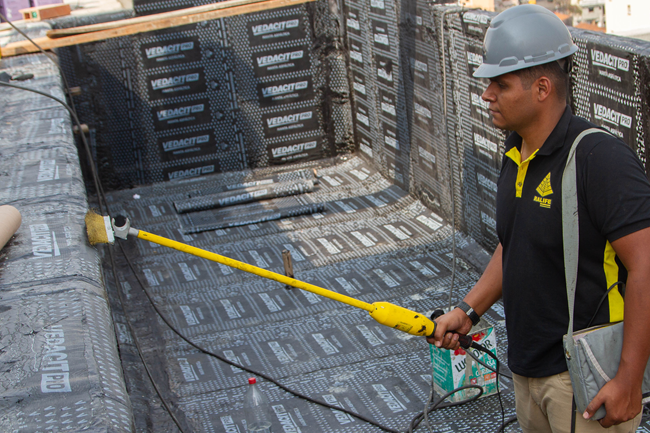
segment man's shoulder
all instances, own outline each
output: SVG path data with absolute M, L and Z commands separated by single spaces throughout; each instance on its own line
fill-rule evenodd
M 608 148 L 622 146 L 629 149 L 628 145 L 618 137 L 606 129 L 593 123 L 586 119 L 579 116 L 573 115 L 571 119 L 566 138 L 566 144 L 571 145 L 578 136 L 586 130 L 595 128 L 602 131 L 584 136 L 580 143 L 579 154 L 590 154 L 603 145 Z
M 624 177 L 640 169 L 645 172 L 643 166 L 634 150 L 621 139 L 605 129 L 581 117 L 573 115 L 568 132 L 565 144 L 570 147 L 579 134 L 588 129 L 595 128 L 603 132 L 585 135 L 576 150 L 576 161 L 578 166 L 593 173 L 605 170 L 609 171 L 614 170 Z

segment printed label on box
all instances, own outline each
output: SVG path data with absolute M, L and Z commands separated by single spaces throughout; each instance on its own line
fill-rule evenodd
M 373 156 L 373 147 L 372 140 L 368 136 L 362 129 L 357 127 L 356 130 L 356 141 L 359 145 L 359 149 L 368 156 L 372 158 Z
M 634 149 L 636 148 L 636 108 L 622 104 L 612 99 L 595 94 L 592 94 L 590 98 L 591 111 L 593 116 L 592 121 L 596 124 L 606 129 L 615 136 L 621 139 Z
M 420 166 L 424 168 L 428 172 L 432 178 L 437 180 L 437 159 L 436 155 L 437 153 L 433 146 L 430 145 L 420 138 L 416 136 L 417 150 L 419 157 L 419 162 Z
M 376 65 L 376 70 L 378 81 L 392 88 L 394 82 L 393 71 L 393 60 L 386 57 L 379 55 L 375 55 Z
M 319 125 L 318 118 L 318 112 L 314 109 L 299 109 L 295 110 L 265 114 L 262 116 L 265 138 L 272 138 L 294 133 L 309 131 L 318 129 Z
M 305 38 L 306 34 L 304 23 L 301 15 L 291 15 L 291 16 L 260 20 L 247 23 L 250 46 L 256 46 L 278 42 L 293 41 Z
M 369 109 L 365 105 L 358 101 L 355 104 L 356 120 L 369 129 L 371 128 L 370 124 L 370 120 Z
M 410 62 L 412 78 L 415 84 L 424 88 L 428 89 L 430 88 L 429 81 L 429 67 L 428 63 L 429 61 L 428 57 L 420 53 L 415 53 L 414 57 L 410 58 Z
M 590 81 L 624 93 L 629 96 L 634 96 L 634 76 L 633 65 L 631 60 L 632 54 L 610 47 L 605 47 L 601 44 L 597 44 L 590 42 L 587 45 L 587 56 L 590 64 L 589 77 Z
M 352 34 L 359 36 L 361 36 L 361 22 L 359 10 L 352 8 L 348 8 L 348 14 L 346 20 L 347 31 Z
M 206 98 L 194 101 L 171 104 L 152 108 L 154 124 L 156 130 L 161 131 L 188 126 L 191 126 L 209 123 L 211 120 L 209 100 Z
M 397 118 L 396 95 L 391 92 L 380 90 L 380 113 L 391 120 L 395 122 Z
M 391 152 L 395 153 L 400 151 L 400 144 L 396 129 L 394 126 L 390 125 L 385 122 L 382 122 L 382 128 L 385 148 L 391 150 Z
M 414 96 L 413 109 L 415 124 L 422 128 L 423 130 L 428 132 L 435 135 L 435 125 L 433 121 L 433 116 L 431 108 L 429 104 L 425 99 Z
M 453 351 L 431 347 L 431 355 L 433 364 L 434 388 L 437 393 L 444 394 L 464 385 L 470 384 L 482 386 L 484 390 L 483 397 L 497 393 L 496 382 L 496 373 L 475 362 L 472 358 L 466 355 L 466 351 L 461 348 Z M 473 328 L 471 332 L 472 339 L 489 350 L 496 355 L 496 339 L 494 328 L 483 321 L 478 324 L 479 329 Z M 476 357 L 489 366 L 496 369 L 496 362 L 486 354 L 474 349 L 470 349 Z M 454 394 L 449 398 L 453 401 L 459 401 L 467 399 L 477 391 L 464 390 Z M 467 363 L 471 363 L 470 369 Z
M 193 164 L 190 164 L 179 167 L 170 167 L 163 170 L 163 175 L 165 180 L 178 180 L 201 176 L 218 172 L 220 172 L 219 164 L 217 160 L 212 161 L 205 161 Z
M 371 9 L 370 9 L 372 13 L 380 15 L 386 15 L 386 5 L 385 0 L 370 0 L 370 5 Z
M 150 100 L 154 100 L 203 92 L 207 91 L 205 75 L 203 68 L 197 68 L 195 69 L 173 72 L 168 72 L 161 74 L 153 75 L 147 78 L 147 87 Z
M 292 163 L 298 161 L 307 161 L 320 158 L 322 154 L 321 138 L 309 138 L 311 139 L 296 140 L 268 145 L 268 151 L 269 161 L 271 165 L 279 164 Z
M 254 53 L 252 58 L 255 75 L 258 77 L 264 77 L 282 73 L 286 73 L 307 70 L 310 68 L 309 48 L 306 46 L 299 46 L 280 49 L 266 52 Z
M 390 51 L 391 45 L 388 32 L 388 24 L 377 20 L 372 20 L 373 40 L 375 48 L 386 51 Z
M 201 57 L 200 45 L 198 37 L 189 37 L 180 39 L 168 41 L 159 41 L 147 44 L 141 46 L 141 59 L 145 68 L 150 68 L 173 65 L 195 61 L 199 61 Z
M 258 96 L 261 107 L 271 107 L 296 102 L 301 102 L 313 99 L 314 95 L 312 81 L 312 77 L 303 77 L 301 78 L 293 78 L 262 83 L 257 85 Z
M 207 131 L 196 132 L 180 134 L 158 138 L 157 142 L 159 147 L 162 161 L 168 162 L 192 157 L 205 155 L 216 151 L 216 140 L 213 132 Z
M 351 62 L 355 65 L 360 67 L 364 67 L 363 45 L 362 43 L 351 39 L 349 41 L 350 51 L 349 53 Z
M 482 40 L 488 27 L 491 20 L 490 16 L 472 11 L 469 11 L 462 14 L 462 24 L 464 32 L 472 35 L 479 36 Z
M 369 91 L 366 84 L 366 77 L 361 73 L 354 71 L 353 74 L 353 83 L 352 81 L 353 90 L 356 96 L 361 98 L 367 100 L 368 95 Z

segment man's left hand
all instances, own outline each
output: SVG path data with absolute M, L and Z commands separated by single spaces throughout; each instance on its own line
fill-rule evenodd
M 601 405 L 605 405 L 607 415 L 598 422 L 605 428 L 622 423 L 634 418 L 642 409 L 642 396 L 640 384 L 630 384 L 621 379 L 615 377 L 603 387 L 589 404 L 583 416 L 586 419 L 591 418 Z

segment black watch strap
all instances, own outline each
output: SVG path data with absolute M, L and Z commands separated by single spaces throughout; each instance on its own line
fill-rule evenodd
M 459 308 L 467 314 L 471 321 L 473 326 L 477 325 L 478 324 L 480 320 L 480 316 L 473 310 L 473 308 L 463 301 L 462 301 L 457 304 L 456 308 Z

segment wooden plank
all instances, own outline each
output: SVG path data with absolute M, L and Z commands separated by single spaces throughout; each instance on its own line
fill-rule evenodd
M 238 6 L 262 2 L 267 0 L 227 0 L 227 1 L 178 10 L 138 17 L 121 20 L 70 28 L 49 30 L 46 34 L 49 38 L 55 38 L 111 29 L 128 25 L 139 24 L 147 22 L 155 21 L 159 19 L 171 18 L 181 16 L 190 15 Z
M 130 25 L 118 28 L 53 39 L 46 37 L 33 40 L 45 50 L 99 41 L 112 38 L 192 24 L 204 21 L 279 8 L 310 2 L 315 0 L 267 0 L 256 3 L 243 5 L 186 16 L 181 16 L 161 19 L 156 21 Z M 23 54 L 40 52 L 30 41 L 25 40 L 7 45 L 0 50 L 2 58 Z

